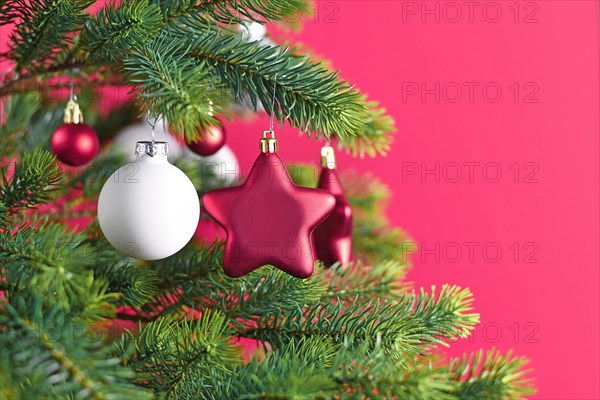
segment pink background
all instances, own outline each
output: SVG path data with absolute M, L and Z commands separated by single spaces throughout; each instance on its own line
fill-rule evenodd
M 599 399 L 599 131 L 599 10 L 597 1 L 494 1 L 454 2 L 326 0 L 317 2 L 301 33 L 290 35 L 327 58 L 362 90 L 381 102 L 396 119 L 398 131 L 393 149 L 387 157 L 356 159 L 338 154 L 340 167 L 373 172 L 391 187 L 394 193 L 388 214 L 393 222 L 406 230 L 421 248 L 412 257 L 414 268 L 410 275 L 418 287 L 451 283 L 472 288 L 483 321 L 471 338 L 453 344 L 448 353 L 454 355 L 481 348 L 515 349 L 517 354 L 530 357 L 538 390 L 535 399 Z M 243 166 L 256 158 L 258 134 L 268 125 L 265 118 L 228 124 L 229 142 Z M 280 129 L 281 156 L 288 161 L 316 162 L 320 145 L 299 136 L 294 128 Z

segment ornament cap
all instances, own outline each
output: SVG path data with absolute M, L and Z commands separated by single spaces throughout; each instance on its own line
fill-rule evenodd
M 71 123 L 78 124 L 83 123 L 83 115 L 77 102 L 71 99 L 68 102 L 65 108 L 64 115 L 64 123 L 68 124 Z
M 336 167 L 335 155 L 333 147 L 326 145 L 321 148 L 321 166 L 326 169 L 335 169 Z
M 138 141 L 136 145 L 135 153 L 136 157 L 140 157 L 144 155 L 148 155 L 151 157 L 158 155 L 166 158 L 168 155 L 168 143 L 159 141 Z
M 263 132 L 263 136 L 260 140 L 260 151 L 263 153 L 275 153 L 279 151 L 278 143 L 273 130 L 267 130 Z M 267 137 L 268 134 L 271 137 Z

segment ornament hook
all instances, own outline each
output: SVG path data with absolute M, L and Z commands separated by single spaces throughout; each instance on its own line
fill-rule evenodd
M 74 78 L 72 75 L 70 78 L 70 97 L 69 95 L 70 100 L 75 101 L 76 101 L 74 90 Z
M 275 137 L 274 129 L 275 107 L 275 101 L 277 82 L 277 74 L 275 74 L 272 100 L 270 118 L 270 129 L 264 131 L 260 142 L 259 148 L 262 153 L 275 153 L 279 151 L 279 148 L 277 140 Z
M 151 127 L 151 142 L 154 143 L 155 141 L 155 130 L 158 119 L 159 118 L 155 115 L 149 115 L 148 122 Z M 152 119 L 154 120 L 152 123 Z

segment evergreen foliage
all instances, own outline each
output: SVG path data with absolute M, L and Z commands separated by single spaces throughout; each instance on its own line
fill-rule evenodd
M 247 42 L 236 32 L 235 24 L 293 21 L 310 6 L 305 0 L 138 0 L 105 3 L 90 13 L 94 0 L 0 0 L 0 25 L 15 24 L 8 53 L 1 55 L 11 61 L 15 68 L 0 79 L 3 110 L 0 126 L 0 399 L 51 398 L 139 399 L 152 398 L 247 399 L 520 399 L 534 392 L 524 359 L 492 350 L 445 361 L 438 353 L 440 347 L 470 334 L 480 319 L 473 311 L 470 290 L 453 286 L 417 290 L 405 279 L 410 266 L 406 256 L 413 244 L 404 232 L 391 226 L 384 215 L 390 191 L 374 176 L 343 173 L 341 179 L 354 212 L 353 261 L 350 265 L 325 268 L 317 262 L 313 277 L 301 281 L 269 265 L 238 279 L 229 278 L 222 272 L 223 243 L 191 244 L 167 259 L 145 263 L 117 253 L 102 236 L 92 207 L 106 178 L 125 160 L 106 151 L 86 168 L 62 170 L 48 149 L 49 135 L 61 123 L 62 107 L 47 103 L 39 93 L 49 83 L 66 84 L 57 76 L 68 75 L 100 86 L 108 82 L 130 87 L 139 108 L 127 105 L 113 109 L 107 118 L 100 117 L 90 102 L 80 101 L 87 119 L 105 140 L 134 119 L 139 110 L 165 115 L 174 134 L 195 139 L 216 117 L 227 117 L 230 102 L 248 99 L 255 107 L 262 103 L 268 113 L 275 88 L 275 116 L 315 138 L 330 138 L 354 155 L 381 155 L 389 150 L 394 124 L 386 111 L 327 66 L 303 54 L 301 47 L 269 46 L 259 42 Z M 179 159 L 176 164 L 189 175 L 200 194 L 224 183 L 214 176 L 208 176 L 199 164 Z M 308 166 L 299 166 L 292 175 L 298 184 L 315 186 L 315 175 Z M 85 229 L 68 227 L 74 217 L 86 219 Z

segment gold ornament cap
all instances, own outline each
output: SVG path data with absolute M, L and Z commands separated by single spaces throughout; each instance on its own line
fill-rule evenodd
M 326 169 L 334 169 L 336 168 L 336 164 L 334 150 L 332 146 L 326 145 L 321 148 L 321 166 Z
M 65 108 L 64 115 L 64 123 L 68 124 L 71 123 L 78 124 L 83 123 L 83 116 L 79 106 L 77 102 L 73 100 L 69 100 Z
M 260 151 L 263 153 L 275 153 L 279 151 L 278 141 L 275 137 L 275 134 L 273 130 L 267 130 L 263 132 L 263 136 L 260 140 Z M 267 137 L 268 134 L 271 137 Z

